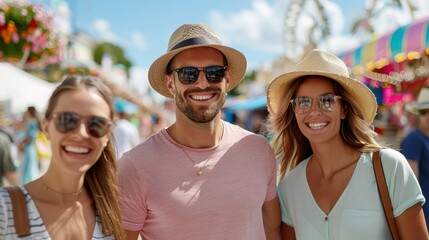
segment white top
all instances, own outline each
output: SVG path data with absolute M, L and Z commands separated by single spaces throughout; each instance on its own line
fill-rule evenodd
M 124 152 L 128 151 L 132 148 L 138 145 L 140 142 L 139 132 L 137 127 L 129 121 L 125 119 L 119 119 L 115 124 L 113 131 L 114 140 L 116 148 L 117 153 L 117 157 L 120 158 Z
M 369 239 L 374 240 L 386 240 L 391 238 L 388 226 L 386 221 L 375 178 L 372 161 L 372 153 L 363 153 L 346 188 L 329 214 L 328 216 L 321 210 L 313 197 L 307 181 L 306 170 L 310 158 L 303 161 L 290 172 L 286 176 L 278 185 L 278 191 L 282 213 L 282 220 L 285 224 L 294 227 L 297 239 L 323 239 L 338 240 L 342 239 L 353 240 Z M 396 217 L 403 213 L 406 209 L 418 203 L 424 204 L 425 200 L 415 176 L 403 155 L 393 149 L 382 149 L 380 154 L 393 208 L 393 215 Z
M 30 223 L 30 229 L 31 235 L 23 238 L 18 238 L 15 228 L 11 200 L 8 191 L 4 189 L 0 189 L 0 239 L 5 240 L 10 240 L 23 239 L 27 240 L 34 239 L 51 239 L 47 230 L 39 213 L 35 204 L 30 195 L 22 185 L 20 188 L 24 193 L 27 205 L 28 215 Z M 114 239 L 114 237 L 105 237 L 102 232 L 102 228 L 100 220 L 98 214 L 96 217 L 96 222 L 94 230 L 92 239 Z

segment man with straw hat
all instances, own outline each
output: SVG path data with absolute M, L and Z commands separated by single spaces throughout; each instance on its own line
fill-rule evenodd
M 420 92 L 416 103 L 409 105 L 409 111 L 418 116 L 417 121 L 417 127 L 409 132 L 402 142 L 401 145 L 401 151 L 408 160 L 415 174 L 418 179 L 424 196 L 428 199 L 429 197 L 429 88 L 422 88 Z M 429 204 L 424 204 L 423 208 L 425 215 L 427 226 L 429 223 Z
M 223 44 L 215 33 L 204 24 L 185 24 L 178 28 L 171 36 L 166 53 L 154 61 L 149 70 L 149 82 L 156 91 L 166 97 L 174 99 L 176 107 L 176 121 L 172 125 L 149 138 L 143 143 L 123 155 L 119 162 L 122 199 L 123 221 L 129 239 L 137 239 L 139 232 L 143 239 L 256 239 L 275 239 L 279 238 L 280 212 L 276 192 L 276 162 L 271 148 L 263 136 L 252 133 L 222 120 L 220 114 L 228 92 L 239 84 L 245 73 L 246 67 L 246 59 L 242 53 Z

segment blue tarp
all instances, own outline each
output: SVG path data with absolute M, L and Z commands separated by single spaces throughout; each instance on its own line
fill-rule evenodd
M 266 97 L 264 96 L 259 96 L 261 97 L 252 98 L 241 101 L 235 104 L 229 106 L 224 109 L 227 111 L 246 110 L 254 110 L 267 107 L 266 101 Z
M 266 96 L 259 96 L 261 97 L 252 98 L 240 101 L 236 103 L 232 104 L 228 106 L 223 109 L 225 114 L 225 120 L 229 122 L 233 122 L 234 118 L 233 114 L 234 114 L 235 111 L 245 110 L 243 111 L 251 111 L 261 109 L 263 109 L 267 107 L 266 100 Z

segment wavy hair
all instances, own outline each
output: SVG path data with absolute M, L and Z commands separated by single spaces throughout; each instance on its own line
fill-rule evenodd
M 313 152 L 308 139 L 303 135 L 299 129 L 292 106 L 290 102 L 296 95 L 296 93 L 301 84 L 310 76 L 305 76 L 296 80 L 284 91 L 280 97 L 284 100 L 284 104 L 280 104 L 275 114 L 271 112 L 269 116 L 267 126 L 269 133 L 272 137 L 270 142 L 276 155 L 280 161 L 280 178 L 284 177 L 286 173 L 299 164 L 303 160 L 311 156 Z M 316 76 L 330 80 L 333 86 L 335 94 L 341 96 L 341 105 L 347 109 L 346 117 L 341 121 L 340 132 L 341 137 L 346 144 L 361 152 L 368 152 L 380 149 L 382 145 L 376 141 L 376 134 L 371 126 L 365 122 L 361 104 L 360 106 L 356 101 L 351 94 L 344 89 L 339 83 L 329 78 Z
M 89 191 L 95 203 L 96 210 L 101 220 L 103 234 L 106 236 L 114 235 L 116 239 L 125 239 L 125 234 L 123 229 L 121 215 L 119 205 L 119 196 L 118 169 L 116 155 L 111 139 L 109 139 L 107 144 L 97 162 L 86 172 L 84 182 L 85 186 Z M 110 109 L 110 118 L 113 119 L 114 114 L 114 110 L 111 97 L 113 96 L 111 90 L 101 79 L 91 76 L 67 76 L 53 92 L 49 100 L 47 108 L 45 112 L 45 119 L 50 119 L 51 116 L 60 96 L 66 92 L 78 89 L 91 89 L 96 90 L 99 95 L 103 97 Z

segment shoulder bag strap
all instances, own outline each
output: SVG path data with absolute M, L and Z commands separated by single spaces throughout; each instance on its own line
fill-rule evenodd
M 380 153 L 379 151 L 375 151 L 374 153 L 373 151 L 373 163 L 374 171 L 378 188 L 379 194 L 382 201 L 383 208 L 384 210 L 385 216 L 387 220 L 390 231 L 394 240 L 399 240 L 399 237 L 395 221 L 393 214 L 393 210 L 386 182 L 382 165 L 380 157 Z
M 22 191 L 19 187 L 6 187 L 5 189 L 8 191 L 10 196 L 13 210 L 14 223 L 15 227 L 18 237 L 23 237 L 31 235 L 30 230 L 30 228 L 28 216 L 27 206 L 24 193 Z

